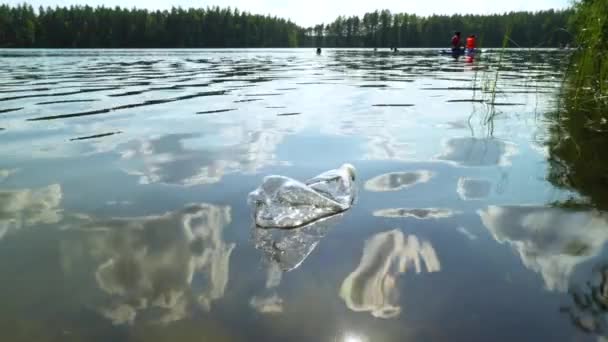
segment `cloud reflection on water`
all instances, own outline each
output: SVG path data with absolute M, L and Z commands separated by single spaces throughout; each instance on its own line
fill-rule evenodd
M 448 218 L 457 213 L 450 209 L 436 208 L 418 208 L 414 209 L 402 208 L 392 208 L 390 209 L 383 209 L 374 211 L 373 215 L 377 217 L 394 218 L 414 218 L 422 220 L 427 219 L 437 219 Z
M 52 184 L 43 188 L 18 190 L 0 191 L 0 240 L 9 232 L 26 227 L 31 227 L 40 224 L 51 224 L 58 223 L 62 218 L 62 208 L 60 207 L 63 196 L 62 187 L 58 184 Z
M 414 154 L 413 147 L 407 143 L 398 141 L 387 133 L 388 136 L 384 136 L 380 135 L 376 136 L 371 136 L 365 145 L 367 151 L 365 154 L 363 159 L 368 160 L 394 160 L 405 161 L 411 159 Z
M 254 172 L 259 168 L 275 163 L 275 157 L 274 150 L 280 137 L 269 133 L 252 133 L 242 137 L 245 141 L 234 138 L 228 146 L 208 147 L 200 149 L 187 145 L 196 145 L 202 136 L 194 134 L 172 134 L 146 140 L 134 140 L 119 147 L 122 160 L 127 164 L 125 168 L 129 174 L 137 175 L 141 184 L 159 183 L 174 184 L 189 186 L 218 183 L 225 174 L 236 172 Z
M 7 179 L 18 171 L 17 169 L 0 169 L 0 183 L 4 182 Z
M 265 314 L 277 314 L 283 312 L 283 299 L 278 296 L 276 293 L 268 297 L 260 297 L 254 296 L 250 302 L 250 306 L 259 312 Z
M 384 174 L 376 177 L 367 181 L 364 186 L 366 190 L 374 192 L 380 192 L 397 191 L 414 186 L 414 185 L 428 182 L 434 175 L 433 171 L 421 170 L 420 171 L 408 172 L 396 172 Z
M 78 239 L 65 241 L 62 249 L 64 269 L 69 270 L 69 266 L 85 256 L 95 259 L 96 264 L 94 274 L 98 287 L 107 297 L 107 302 L 99 307 L 100 313 L 116 324 L 131 324 L 140 318 L 161 323 L 167 323 L 183 319 L 194 309 L 210 310 L 212 303 L 223 297 L 228 281 L 229 259 L 236 244 L 223 242 L 222 230 L 231 222 L 230 208 L 206 204 L 194 204 L 182 210 L 155 216 L 101 220 L 85 218 L 85 222 L 79 225 L 78 232 L 85 234 Z
M 401 308 L 398 303 L 400 294 L 397 285 L 397 275 L 404 273 L 412 266 L 417 273 L 422 272 L 423 265 L 429 273 L 441 271 L 441 264 L 433 247 L 428 241 L 420 240 L 414 235 L 407 236 L 397 229 L 391 231 L 380 233 L 373 236 L 365 242 L 362 257 L 358 266 L 343 282 L 340 291 L 340 296 L 345 302 L 348 308 L 356 312 L 369 312 L 372 316 L 380 318 L 392 318 L 398 316 L 401 312 Z
M 529 269 L 540 273 L 548 290 L 557 291 L 564 291 L 568 289 L 571 275 L 577 266 L 596 257 L 608 239 L 608 216 L 604 213 L 593 211 L 573 211 L 556 208 L 532 206 L 490 206 L 478 212 L 484 225 L 498 242 L 512 246 L 519 255 L 524 265 Z
M 492 185 L 490 181 L 478 179 L 466 178 L 463 177 L 459 179 L 457 186 L 457 192 L 462 200 L 480 200 L 486 198 L 490 193 Z
M 460 138 L 453 138 L 448 140 L 445 145 L 445 151 L 437 159 L 455 163 L 461 166 L 473 167 L 494 166 L 507 166 L 511 165 L 511 157 L 518 153 L 515 145 L 497 139 L 489 138 L 482 138 L 464 137 Z

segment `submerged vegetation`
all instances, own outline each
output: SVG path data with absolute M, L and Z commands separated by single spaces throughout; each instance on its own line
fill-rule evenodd
M 581 203 L 601 209 L 608 209 L 608 145 L 608 0 L 585 0 L 576 4 L 571 26 L 576 35 L 578 47 L 573 54 L 569 67 L 566 73 L 557 111 L 549 116 L 552 122 L 548 149 L 551 165 L 549 180 L 558 186 L 576 191 L 585 197 Z M 565 203 L 566 206 L 578 206 L 582 200 L 572 200 Z
M 79 6 L 34 9 L 31 5 L 24 4 L 18 6 L 0 5 L 0 47 L 77 48 L 193 48 L 218 47 L 444 47 L 448 45 L 452 30 L 479 35 L 478 42 L 485 47 L 501 47 L 506 27 L 512 27 L 512 47 L 556 47 L 569 44 L 573 38 L 564 30 L 572 14 L 571 10 L 550 10 L 535 12 L 514 12 L 490 15 L 436 15 L 424 17 L 406 13 L 392 13 L 387 10 L 370 12 L 362 16 L 338 17 L 334 22 L 305 28 L 285 19 L 269 16 L 256 15 L 236 9 L 215 7 L 203 9 L 193 9 L 173 8 L 168 11 L 152 11 L 144 9 L 137 9 Z

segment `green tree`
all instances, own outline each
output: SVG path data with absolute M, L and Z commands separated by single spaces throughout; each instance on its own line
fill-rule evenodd
M 558 11 L 553 10 L 534 12 L 514 12 L 497 15 L 463 15 L 422 17 L 406 13 L 392 13 L 388 10 L 376 11 L 361 16 L 339 17 L 331 23 L 304 28 L 284 19 L 241 12 L 237 9 L 215 7 L 194 9 L 174 7 L 167 11 L 151 11 L 143 9 L 135 9 L 81 6 L 40 8 L 36 11 L 29 5 L 0 5 L 0 47 L 78 48 L 115 48 L 135 47 L 139 48 L 248 47 L 302 47 L 323 46 L 346 47 L 444 47 L 448 45 L 451 32 L 457 30 L 470 34 L 478 34 L 485 47 L 501 47 L 507 26 L 512 29 L 510 40 L 513 46 L 558 46 L 571 42 L 571 36 L 563 29 L 571 19 L 572 10 Z

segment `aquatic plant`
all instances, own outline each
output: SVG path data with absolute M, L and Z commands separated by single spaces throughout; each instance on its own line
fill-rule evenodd
M 568 72 L 565 87 L 566 95 L 566 105 L 584 110 L 587 119 L 592 120 L 597 123 L 608 118 L 608 104 L 608 2 L 603 0 L 584 0 L 576 4 L 576 11 L 571 20 L 571 25 L 575 31 L 579 47 L 574 56 Z
M 578 47 L 572 56 L 563 81 L 562 90 L 557 101 L 557 109 L 547 116 L 552 122 L 549 139 L 547 143 L 550 165 L 548 180 L 558 186 L 577 192 L 582 198 L 569 200 L 563 205 L 572 206 L 576 202 L 601 209 L 608 209 L 608 149 L 608 75 L 608 2 L 604 0 L 584 0 L 575 5 L 576 11 L 571 23 L 571 28 L 576 34 Z

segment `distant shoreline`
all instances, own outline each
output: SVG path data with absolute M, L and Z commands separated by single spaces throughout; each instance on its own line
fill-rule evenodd
M 34 9 L 31 5 L 24 4 L 19 6 L 0 5 L 0 48 L 78 48 L 121 49 L 214 48 L 377 48 L 403 47 L 416 48 L 434 47 L 447 48 L 454 31 L 462 31 L 464 38 L 469 34 L 477 34 L 479 47 L 502 47 L 505 36 L 509 32 L 508 47 L 559 47 L 572 43 L 573 37 L 566 29 L 573 12 L 569 9 L 532 12 L 514 12 L 491 15 L 445 15 L 423 16 L 405 13 L 395 13 L 385 10 L 367 13 L 361 17 L 338 17 L 333 23 L 304 27 L 282 18 L 252 14 L 235 9 L 214 7 L 203 9 L 192 9 L 174 8 L 169 11 L 151 11 L 144 9 L 136 9 L 77 6 Z

